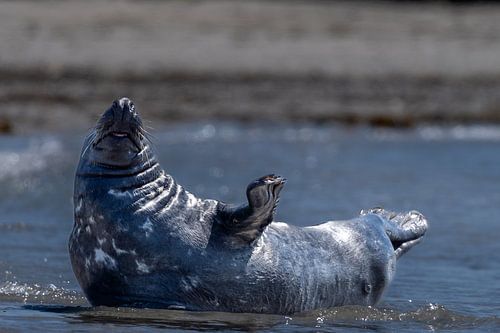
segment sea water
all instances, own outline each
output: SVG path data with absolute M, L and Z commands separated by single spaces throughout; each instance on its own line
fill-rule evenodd
M 282 193 L 276 220 L 302 226 L 357 216 L 360 210 L 376 206 L 398 211 L 417 209 L 429 219 L 430 227 L 424 241 L 399 260 L 395 279 L 379 304 L 373 307 L 350 306 L 290 315 L 235 314 L 206 312 L 200 313 L 167 310 L 91 307 L 85 299 L 73 275 L 68 255 L 67 242 L 73 224 L 72 185 L 84 134 L 0 136 L 0 331 L 151 331 L 158 329 L 197 331 L 215 330 L 234 331 L 331 331 L 340 332 L 363 331 L 418 331 L 427 330 L 500 331 L 500 145 L 500 128 L 486 126 L 466 127 L 425 127 L 404 131 L 328 126 L 260 124 L 246 125 L 231 123 L 195 123 L 168 126 L 151 130 L 156 150 L 163 168 L 188 190 L 199 196 L 237 203 L 245 201 L 245 188 L 250 181 L 265 174 L 276 173 L 289 179 Z

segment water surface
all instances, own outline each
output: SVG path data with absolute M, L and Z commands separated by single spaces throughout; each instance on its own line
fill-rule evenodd
M 84 298 L 72 273 L 67 250 L 67 241 L 72 225 L 72 194 L 73 176 L 84 133 L 73 135 L 3 136 L 0 141 L 0 328 L 7 331 L 55 330 L 101 331 L 105 329 L 148 331 L 163 329 L 198 331 L 202 330 L 303 331 L 410 331 L 433 330 L 500 331 L 500 217 L 500 129 L 493 127 L 422 128 L 401 132 L 356 128 L 274 125 L 200 124 L 196 123 L 153 130 L 154 141 L 162 166 L 188 189 L 199 196 L 243 203 L 245 186 L 253 179 L 273 171 L 288 178 L 278 210 L 277 220 L 304 226 L 332 219 L 355 217 L 361 209 L 376 206 L 397 210 L 418 209 L 429 218 L 430 229 L 423 243 L 413 249 L 399 261 L 395 279 L 380 304 L 375 307 L 348 307 L 318 311 L 290 316 L 245 314 L 207 313 L 138 309 L 91 308 Z

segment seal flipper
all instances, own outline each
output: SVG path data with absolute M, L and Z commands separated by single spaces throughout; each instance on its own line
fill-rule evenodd
M 225 244 L 232 248 L 239 248 L 248 245 L 258 238 L 262 233 L 265 227 L 273 221 L 276 208 L 279 201 L 279 194 L 285 182 L 284 178 L 272 174 L 259 178 L 248 185 L 246 192 L 248 203 L 237 207 L 226 205 L 222 205 L 219 217 L 219 224 L 222 228 L 220 237 Z
M 367 211 L 362 211 L 360 215 L 373 214 L 378 215 L 384 222 L 385 231 L 391 241 L 394 248 L 395 254 L 398 259 L 411 248 L 419 243 L 422 239 L 427 230 L 428 226 L 427 220 L 422 214 L 417 211 L 412 211 L 405 213 L 397 213 L 385 210 L 381 208 L 374 208 Z

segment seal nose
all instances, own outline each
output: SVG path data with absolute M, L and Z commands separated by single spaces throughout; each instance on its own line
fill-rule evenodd
M 125 109 L 125 108 L 130 109 L 132 105 L 133 108 L 133 103 L 129 98 L 125 97 L 122 98 L 117 101 L 117 102 L 120 107 L 120 108 Z
M 121 98 L 121 99 L 114 101 L 112 109 L 113 109 L 114 121 L 117 122 L 127 122 L 129 121 L 136 116 L 135 108 L 134 104 L 129 98 L 125 97 Z

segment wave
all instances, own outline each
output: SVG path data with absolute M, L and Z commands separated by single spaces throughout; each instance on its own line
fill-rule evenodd
M 83 295 L 77 291 L 68 289 L 51 284 L 44 286 L 37 284 L 20 283 L 15 281 L 6 281 L 0 284 L 0 301 L 29 303 L 48 304 L 62 304 L 64 305 L 87 304 Z

